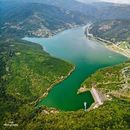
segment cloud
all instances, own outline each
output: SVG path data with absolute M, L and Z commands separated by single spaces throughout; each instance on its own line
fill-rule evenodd
M 78 1 L 86 3 L 98 2 L 102 0 L 76 0 Z
M 124 4 L 122 3 L 126 4 L 130 4 L 130 0 L 76 0 L 78 1 L 87 3 L 92 2 L 102 2 L 100 1 L 107 2 L 117 3 L 121 3 Z
M 115 3 L 123 3 L 130 4 L 130 0 L 102 0 L 102 1 Z

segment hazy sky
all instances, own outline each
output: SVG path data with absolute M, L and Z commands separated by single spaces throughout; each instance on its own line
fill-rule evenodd
M 120 3 L 125 3 L 130 4 L 130 0 L 92 0 L 93 1 L 103 1 L 107 2 Z M 92 1 L 90 0 L 79 0 L 77 1 L 87 2 Z

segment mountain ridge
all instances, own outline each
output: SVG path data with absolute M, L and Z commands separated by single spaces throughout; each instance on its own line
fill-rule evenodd
M 31 36 L 46 37 L 50 36 L 54 34 L 58 31 L 64 30 L 65 29 L 73 27 L 71 26 L 81 25 L 85 23 L 86 23 L 87 19 L 84 15 L 78 12 L 70 11 L 65 10 L 54 6 L 44 4 L 34 3 L 14 3 L 14 7 L 11 3 L 11 5 L 8 3 L 3 3 L 3 5 L 1 4 L 0 6 L 5 6 L 5 9 L 1 9 L 1 24 L 0 22 L 1 28 L 1 34 L 3 35 L 18 36 L 22 37 L 27 36 Z

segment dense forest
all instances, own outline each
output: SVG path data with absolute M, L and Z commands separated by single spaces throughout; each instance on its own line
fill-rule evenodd
M 41 46 L 36 44 L 30 43 L 23 41 L 19 40 L 7 39 L 2 39 L 0 42 L 1 49 L 0 54 L 0 66 L 1 64 L 0 71 L 0 102 L 0 123 L 3 127 L 3 120 L 5 123 L 5 119 L 10 120 L 12 120 L 7 117 L 7 115 L 12 113 L 12 114 L 16 113 L 19 109 L 23 111 L 21 107 L 26 107 L 26 105 L 32 104 L 29 109 L 32 108 L 34 109 L 35 102 L 38 97 L 42 96 L 51 85 L 58 82 L 67 76 L 69 72 L 73 69 L 73 65 L 69 64 L 64 61 L 51 57 L 48 53 L 44 52 Z
M 13 40 L 9 39 L 5 41 L 1 40 L 0 44 L 2 45 L 1 52 L 1 58 L 0 65 L 1 63 L 0 80 L 0 88 L 1 92 L 0 99 L 0 112 L 1 116 L 0 117 L 0 121 L 1 129 L 6 129 L 8 125 L 12 125 L 11 130 L 19 129 L 46 130 L 50 129 L 54 130 L 75 129 L 89 130 L 106 129 L 110 130 L 121 129 L 130 129 L 129 121 L 130 123 L 130 105 L 129 100 L 124 99 L 126 98 L 120 99 L 119 97 L 113 96 L 113 101 L 106 101 L 103 106 L 101 106 L 97 109 L 89 111 L 90 112 L 85 112 L 81 110 L 74 112 L 58 112 L 53 109 L 42 107 L 35 109 L 35 103 L 33 103 L 39 95 L 45 92 L 46 88 L 55 80 L 59 78 L 64 74 L 65 76 L 73 67 L 73 66 L 63 61 L 50 57 L 47 53 L 43 51 L 40 45 L 29 43 L 19 40 Z M 100 80 L 104 80 L 101 75 L 107 74 L 106 72 L 110 73 L 112 76 L 106 78 L 110 79 L 108 80 L 117 81 L 121 79 L 117 77 L 120 69 L 129 65 L 129 61 L 125 63 L 115 67 L 100 70 L 94 74 L 95 78 L 98 73 L 97 79 L 99 83 Z M 92 81 L 94 76 L 93 76 L 86 80 L 85 84 Z M 115 91 L 115 87 L 109 87 L 110 91 L 114 89 Z M 46 73 L 46 75 L 42 74 L 45 72 L 52 72 L 50 73 Z M 108 86 L 106 85 L 104 89 L 107 90 Z M 41 79 L 45 82 L 40 82 Z M 98 82 L 94 79 L 95 83 Z M 58 69 L 62 67 L 64 69 Z M 28 78 L 27 80 L 26 75 Z
M 109 99 L 112 99 L 110 98 L 115 97 L 121 99 L 130 101 L 130 63 L 128 60 L 126 63 L 118 65 L 111 67 L 106 68 L 98 70 L 97 72 L 93 74 L 83 82 L 81 86 L 87 89 L 89 89 L 85 86 L 89 86 L 89 88 L 90 88 L 94 87 L 101 91 L 104 94 L 108 96 L 109 94 Z
M 51 36 L 62 30 L 85 24 L 89 21 L 94 21 L 93 27 L 90 32 L 91 32 L 96 36 L 114 42 L 121 42 L 125 41 L 130 44 L 130 28 L 129 13 L 130 15 L 129 5 L 116 5 L 105 3 L 98 3 L 86 5 L 73 0 L 67 0 L 68 5 L 62 0 L 55 0 L 55 2 L 48 0 L 38 2 L 35 0 L 29 3 L 24 0 L 22 3 L 18 2 L 5 2 L 4 0 L 0 0 L 0 13 L 1 17 L 0 24 L 0 129 L 3 130 L 72 130 L 130 130 L 130 61 L 128 61 L 119 65 L 106 68 L 99 70 L 86 79 L 81 86 L 87 90 L 94 86 L 97 90 L 101 91 L 104 95 L 110 97 L 98 109 L 90 110 L 86 112 L 82 110 L 66 112 L 62 111 L 58 111 L 53 108 L 48 108 L 44 106 L 37 108 L 37 102 L 42 96 L 47 94 L 47 90 L 55 84 L 66 78 L 67 75 L 74 69 L 74 65 L 65 61 L 56 58 L 51 56 L 46 52 L 42 48 L 40 45 L 24 41 L 19 38 L 29 36 L 46 37 Z M 102 19 L 104 21 L 97 22 L 97 21 Z M 90 88 L 85 87 L 90 85 Z

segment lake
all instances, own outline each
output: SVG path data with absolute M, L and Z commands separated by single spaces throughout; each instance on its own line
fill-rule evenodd
M 84 102 L 87 102 L 87 107 L 89 108 L 94 101 L 92 96 L 90 92 L 89 91 L 81 94 L 77 95 L 77 92 L 80 87 L 81 83 L 89 76 L 97 70 L 101 68 L 110 66 L 118 64 L 123 62 L 127 60 L 127 58 L 121 55 L 111 51 L 105 48 L 103 45 L 96 41 L 92 40 L 90 40 L 85 36 L 84 31 L 84 27 L 77 27 L 79 28 L 69 29 L 71 30 L 66 30 L 50 38 L 29 38 L 27 37 L 23 39 L 29 41 L 42 45 L 45 51 L 47 51 L 51 55 L 58 58 L 65 60 L 75 65 L 76 69 L 75 70 L 67 79 L 56 85 L 55 85 L 49 93 L 47 97 L 42 99 L 39 103 L 38 106 L 44 105 L 46 106 L 55 108 L 59 110 L 68 111 L 73 111 L 78 110 L 84 108 Z

